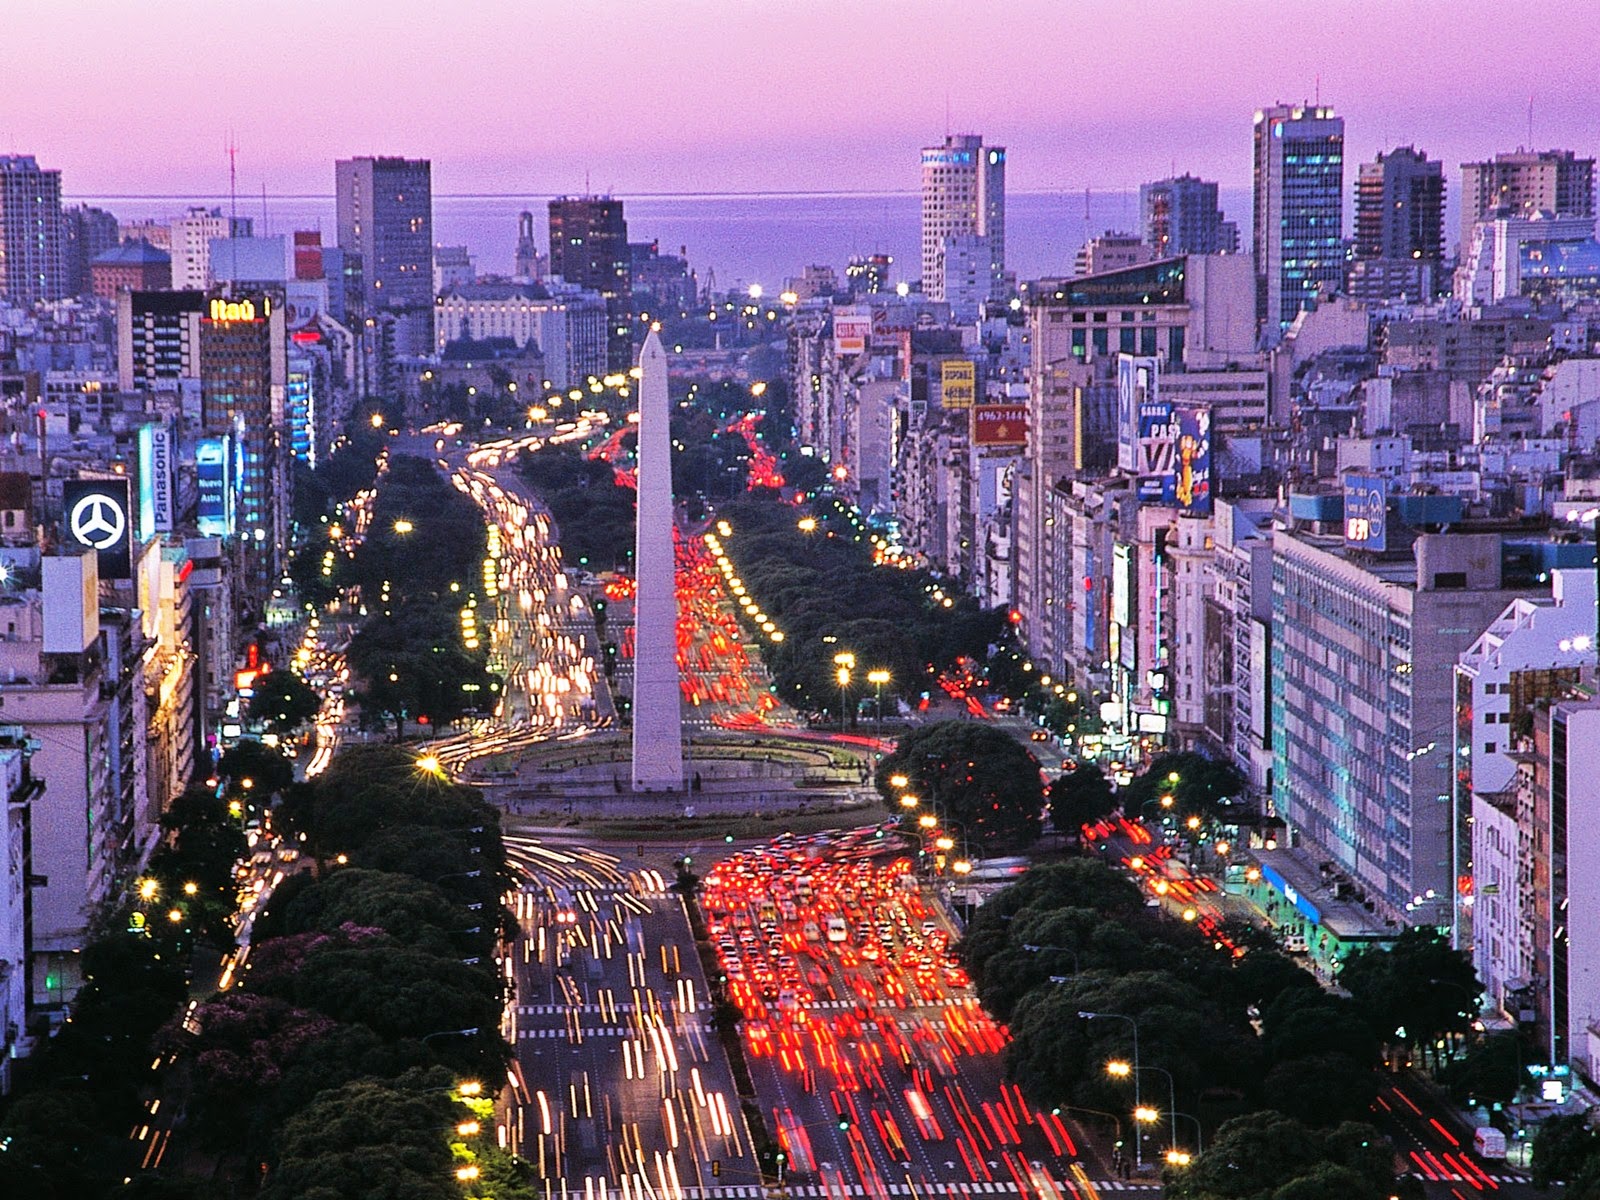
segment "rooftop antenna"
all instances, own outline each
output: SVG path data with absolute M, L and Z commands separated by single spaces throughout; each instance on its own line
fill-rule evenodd
M 948 141 L 951 135 L 951 109 L 949 92 L 948 87 L 945 92 L 945 136 Z
M 1533 127 L 1534 95 L 1530 93 L 1528 100 L 1527 111 L 1527 120 L 1528 148 L 1530 152 L 1534 149 Z
M 1314 92 L 1315 100 L 1315 106 L 1320 108 L 1320 71 L 1315 76 Z
M 231 260 L 230 284 L 237 278 L 237 248 L 234 241 L 238 218 L 237 209 L 237 189 L 236 166 L 237 145 L 234 133 L 230 129 L 228 137 L 227 151 L 229 159 L 230 183 L 230 219 L 227 233 Z

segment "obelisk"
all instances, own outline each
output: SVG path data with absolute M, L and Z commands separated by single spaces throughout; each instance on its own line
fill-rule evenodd
M 677 612 L 673 534 L 674 510 L 671 470 L 667 357 L 655 329 L 645 339 L 640 358 L 637 478 L 635 637 L 632 760 L 632 783 L 635 791 L 682 791 L 684 782 L 680 680 L 676 657 Z

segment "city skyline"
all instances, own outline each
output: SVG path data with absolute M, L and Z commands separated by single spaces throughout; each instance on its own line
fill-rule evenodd
M 6 147 L 61 171 L 68 197 L 226 192 L 229 138 L 237 145 L 241 193 L 325 194 L 329 160 L 371 153 L 432 158 L 439 194 L 470 192 L 665 194 L 915 189 L 915 149 L 949 132 L 977 132 L 1012 149 L 1011 191 L 1129 188 L 1177 169 L 1235 186 L 1249 181 L 1248 128 L 1257 107 L 1319 100 L 1345 117 L 1355 162 L 1398 144 L 1415 143 L 1455 172 L 1462 163 L 1525 144 L 1531 143 L 1591 150 L 1598 84 L 1574 66 L 1600 47 L 1600 31 L 1569 29 L 1559 62 L 1532 21 L 1510 26 L 1488 0 L 1446 6 L 1427 0 L 1383 7 L 1355 0 L 1295 11 L 1259 3 L 1079 5 L 1027 0 L 971 11 L 949 2 L 854 6 L 823 0 L 786 12 L 709 0 L 672 5 L 614 0 L 593 6 L 606 20 L 558 22 L 550 5 L 487 4 L 466 18 L 409 4 L 391 26 L 355 5 L 335 27 L 313 27 L 314 6 L 292 3 L 270 30 L 235 13 L 180 4 L 129 22 L 123 9 L 95 2 L 66 13 L 41 5 L 30 16 L 38 53 L 23 55 L 3 85 Z M 600 59 L 629 63 L 639 102 L 625 96 L 597 121 L 582 88 L 526 88 L 515 103 L 491 86 L 476 103 L 472 81 Z M 411 72 L 349 72 L 350 61 L 398 61 L 428 49 L 427 87 Z M 59 89 L 67 46 L 78 57 L 102 42 L 119 50 Z M 338 122 L 310 117 L 285 139 L 286 106 L 339 114 Z M 1087 44 L 1101 48 L 1085 70 L 1050 71 Z M 175 64 L 181 43 L 184 72 L 150 76 L 150 62 Z M 1485 77 L 1499 84 L 1488 100 L 1462 82 Z M 812 48 L 826 68 L 795 60 L 794 46 Z M 983 51 L 950 57 L 951 44 Z M 995 87 L 1010 76 L 1027 86 Z

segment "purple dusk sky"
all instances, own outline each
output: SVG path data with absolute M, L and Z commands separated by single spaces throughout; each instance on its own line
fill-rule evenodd
M 1263 103 L 1320 96 L 1346 118 L 1350 161 L 1411 141 L 1448 164 L 1453 188 L 1457 163 L 1526 143 L 1528 97 L 1534 97 L 1533 142 L 1594 153 L 1600 140 L 1600 21 L 1492 0 L 410 0 L 281 0 L 250 5 L 211 0 L 6 0 L 7 70 L 0 79 L 0 150 L 29 153 L 63 172 L 68 195 L 225 191 L 228 133 L 238 141 L 241 191 L 331 192 L 333 158 L 382 152 L 432 158 L 436 192 L 562 192 L 591 187 L 620 193 L 915 188 L 917 148 L 952 127 L 1008 146 L 1013 189 L 1128 188 L 1177 166 L 1237 186 L 1248 183 L 1250 116 Z

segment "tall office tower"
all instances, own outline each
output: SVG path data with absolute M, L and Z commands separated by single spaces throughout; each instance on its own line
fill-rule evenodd
M 1558 215 L 1594 216 L 1594 158 L 1578 158 L 1572 150 L 1519 151 L 1499 154 L 1490 160 L 1462 164 L 1461 227 L 1459 250 L 1464 255 L 1472 244 L 1474 223 L 1503 208 L 1508 216 L 1529 217 L 1540 211 Z
M 90 265 L 99 255 L 117 247 L 121 240 L 119 223 L 114 215 L 104 210 L 86 205 L 78 205 L 63 211 L 62 246 L 66 276 L 66 295 L 84 295 L 92 287 Z
M 292 498 L 287 441 L 287 344 L 282 293 L 254 293 L 233 289 L 211 293 L 199 326 L 199 351 L 202 425 L 208 434 L 232 436 L 239 451 L 237 527 L 244 546 L 246 588 L 258 603 L 264 603 L 281 570 Z
M 1365 300 L 1405 299 L 1420 300 L 1438 294 L 1443 247 L 1444 178 L 1442 164 L 1410 146 L 1395 148 L 1360 166 L 1355 191 L 1355 261 L 1349 276 L 1349 294 Z
M 544 271 L 544 261 L 538 250 L 535 238 L 535 215 L 527 210 L 518 215 L 518 236 L 515 248 L 513 276 L 517 278 L 536 281 L 542 278 Z
M 1236 253 L 1240 247 L 1237 223 L 1226 220 L 1218 202 L 1218 184 L 1186 174 L 1140 185 L 1141 227 L 1145 243 L 1153 249 L 1156 259 L 1188 254 Z
M 1376 161 L 1361 164 L 1356 185 L 1355 250 L 1356 259 L 1384 258 L 1425 260 L 1437 265 L 1443 257 L 1443 217 L 1445 188 L 1442 163 L 1407 145 L 1378 155 Z
M 944 144 L 921 149 L 922 287 L 931 300 L 944 301 L 945 259 L 946 244 L 952 239 L 975 237 L 985 239 L 988 259 L 988 299 L 1000 300 L 1005 298 L 1005 148 L 984 145 L 980 134 L 947 135 Z
M 433 280 L 432 261 L 433 238 L 430 161 L 390 157 L 363 157 L 336 161 L 336 217 L 339 248 L 361 256 L 363 308 L 368 315 L 384 310 L 414 314 L 428 325 L 420 354 L 432 345 Z
M 670 441 L 667 357 L 657 332 L 652 327 L 640 354 L 636 545 L 635 653 L 632 748 L 632 784 L 635 791 L 679 791 L 684 783 L 680 673 L 676 657 L 677 602 L 674 572 L 672 458 Z
M 560 197 L 549 202 L 549 272 L 569 283 L 599 293 L 606 301 L 608 317 L 607 364 L 610 372 L 627 372 L 633 365 L 631 338 L 631 255 L 622 201 L 609 197 Z
M 1342 224 L 1344 122 L 1328 107 L 1276 105 L 1257 112 L 1254 119 L 1253 240 L 1257 278 L 1257 318 L 1271 329 L 1285 329 L 1324 285 L 1340 286 L 1344 275 Z
M 177 289 L 206 290 L 214 283 L 209 260 L 212 240 L 239 237 L 249 238 L 253 232 L 253 223 L 249 217 L 224 217 L 220 208 L 193 206 L 181 217 L 174 219 L 169 225 L 169 250 L 172 261 L 172 286 Z
M 57 299 L 67 295 L 66 265 L 62 249 L 62 225 L 60 171 L 40 169 L 33 155 L 0 155 L 0 297 L 18 305 L 30 305 L 38 301 Z

